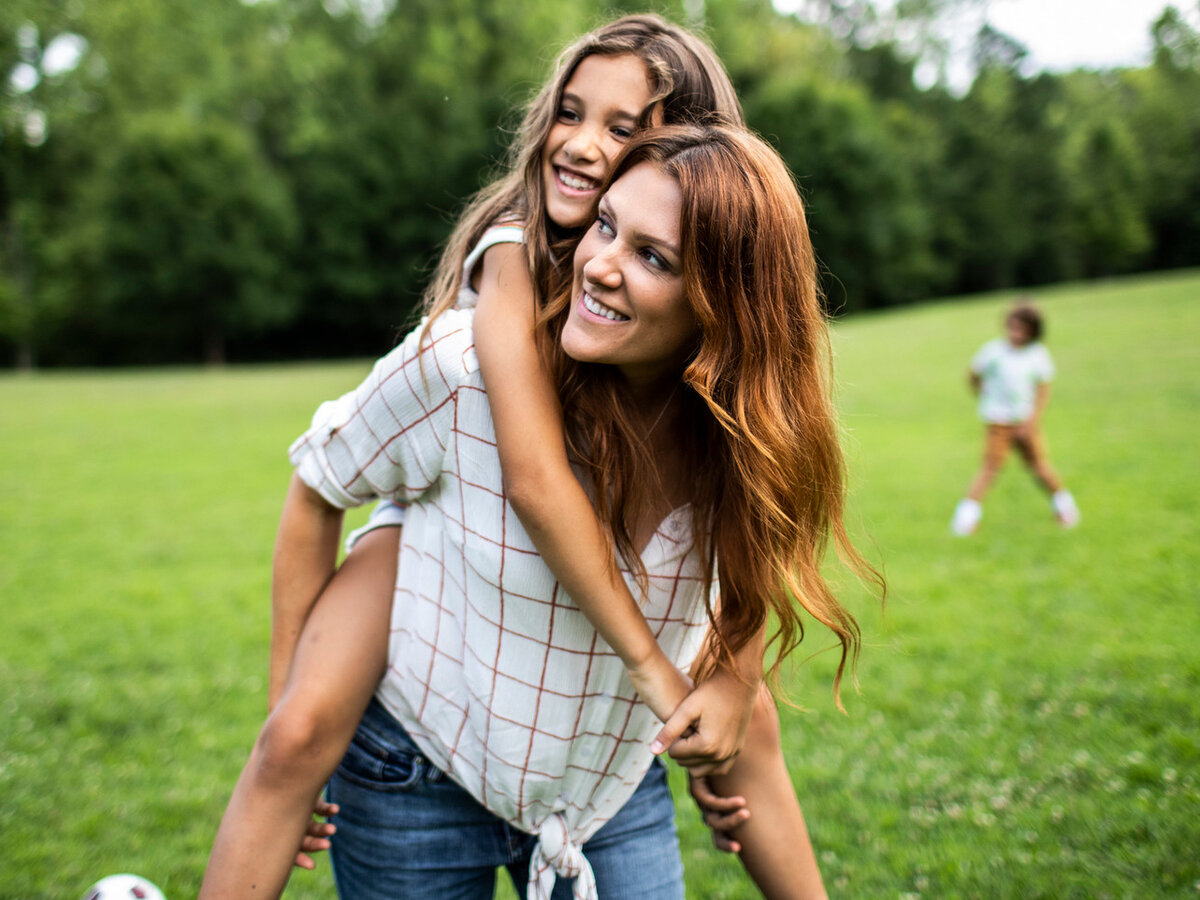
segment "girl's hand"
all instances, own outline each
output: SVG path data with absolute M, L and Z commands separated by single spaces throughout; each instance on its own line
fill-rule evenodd
M 332 844 L 329 839 L 336 831 L 336 826 L 326 822 L 311 819 L 294 861 L 294 867 L 310 870 L 315 869 L 315 862 L 310 854 L 328 850 Z M 326 818 L 333 816 L 339 811 L 338 805 L 327 802 L 319 796 L 314 805 L 314 815 Z
M 732 672 L 722 668 L 687 696 L 668 720 L 651 745 L 652 752 L 660 753 L 666 750 L 672 758 L 695 776 L 723 774 L 729 770 L 743 745 L 757 693 L 758 682 L 748 684 Z
M 713 790 L 707 777 L 693 775 L 689 772 L 688 788 L 701 813 L 703 822 L 711 831 L 714 846 L 721 851 L 735 853 L 740 852 L 741 844 L 732 837 L 732 832 L 750 818 L 750 811 L 744 798 L 740 796 L 724 797 L 717 795 Z

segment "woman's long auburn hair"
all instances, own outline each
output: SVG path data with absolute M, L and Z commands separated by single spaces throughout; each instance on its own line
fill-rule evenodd
M 853 670 L 861 640 L 857 623 L 834 596 L 820 569 L 830 536 L 841 559 L 882 589 L 882 579 L 853 547 L 843 524 L 845 472 L 831 390 L 831 359 L 828 330 L 818 297 L 816 264 L 800 196 L 783 161 L 767 144 L 744 130 L 715 126 L 658 128 L 635 135 L 604 189 L 636 165 L 650 163 L 677 180 L 683 197 L 680 236 L 684 294 L 698 322 L 698 344 L 679 377 L 686 389 L 676 438 L 688 470 L 693 527 L 710 579 L 715 562 L 720 586 L 719 607 L 709 610 L 715 628 L 705 659 L 709 667 L 727 661 L 775 617 L 778 648 L 770 675 L 804 637 L 800 606 L 837 635 L 842 649 L 834 684 L 835 698 L 848 662 Z M 631 417 L 628 388 L 615 366 L 579 363 L 566 356 L 559 339 L 572 302 L 569 273 L 563 273 L 539 322 L 539 346 L 554 371 L 563 404 L 569 448 L 589 473 L 598 510 L 626 564 L 645 577 L 627 526 L 656 481 L 644 435 Z
M 461 285 L 463 264 L 468 254 L 489 227 L 507 218 L 524 224 L 524 243 L 540 304 L 548 295 L 556 270 L 555 259 L 570 258 L 555 252 L 555 229 L 546 215 L 541 153 L 558 113 L 566 85 L 582 61 L 592 55 L 615 56 L 631 54 L 645 63 L 652 83 L 651 102 L 642 112 L 639 128 L 648 125 L 656 110 L 661 110 L 663 124 L 715 121 L 742 125 L 742 110 L 729 78 L 715 52 L 700 37 L 653 14 L 623 16 L 579 38 L 560 54 L 553 74 L 527 107 L 501 175 L 472 198 L 458 220 L 444 248 L 432 282 L 424 295 L 424 312 L 431 318 L 455 305 Z

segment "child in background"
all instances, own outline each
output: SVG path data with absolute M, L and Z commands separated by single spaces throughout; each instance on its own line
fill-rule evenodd
M 427 300 L 431 316 L 453 305 L 475 307 L 476 350 L 492 408 L 507 499 L 562 586 L 625 663 L 643 701 L 667 724 L 661 737 L 676 758 L 686 765 L 689 751 L 703 757 L 705 742 L 719 737 L 734 706 L 750 740 L 733 771 L 703 766 L 692 773 L 713 778 L 694 787 L 711 824 L 736 833 L 724 845 L 739 850 L 749 871 L 769 898 L 825 896 L 800 809 L 783 763 L 774 708 L 768 695 L 731 677 L 713 677 L 689 694 L 689 680 L 667 660 L 618 570 L 612 544 L 567 462 L 560 408 L 533 341 L 533 320 L 557 262 L 556 243 L 592 223 L 596 196 L 630 135 L 646 125 L 714 119 L 741 123 L 741 109 L 716 55 L 693 35 L 654 16 L 629 16 L 597 30 L 574 44 L 531 106 L 516 141 L 510 170 L 473 200 L 453 232 Z M 324 545 L 321 534 L 292 535 L 276 544 L 270 691 L 271 712 L 225 813 L 201 891 L 202 898 L 279 896 L 298 845 L 306 852 L 326 849 L 333 827 L 311 821 L 314 797 L 338 763 L 384 670 L 390 603 L 397 575 L 399 518 L 386 505 L 333 578 L 335 560 L 306 549 Z M 308 501 L 294 480 L 284 508 Z M 340 517 L 321 526 L 341 530 Z M 318 800 L 318 814 L 336 812 Z M 313 865 L 303 851 L 297 864 Z
M 974 356 L 969 371 L 970 388 L 979 398 L 979 415 L 985 424 L 985 447 L 983 464 L 955 511 L 951 525 L 952 532 L 958 536 L 968 536 L 976 530 L 982 515 L 982 499 L 1001 469 L 1010 448 L 1015 447 L 1040 484 L 1050 494 L 1053 513 L 1064 528 L 1072 528 L 1080 522 L 1080 513 L 1073 498 L 1048 460 L 1040 427 L 1055 371 L 1051 356 L 1041 340 L 1045 330 L 1042 315 L 1032 305 L 1022 302 L 1012 308 L 1005 318 L 1006 337 L 989 341 Z

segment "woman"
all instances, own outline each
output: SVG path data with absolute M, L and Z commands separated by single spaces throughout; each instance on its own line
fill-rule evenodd
M 797 603 L 839 636 L 843 666 L 857 649 L 857 627 L 829 591 L 818 569 L 828 535 L 857 563 L 841 524 L 842 464 L 828 391 L 827 336 L 817 301 L 814 263 L 800 200 L 778 155 L 745 132 L 685 126 L 636 136 L 604 192 L 596 221 L 577 247 L 571 281 L 541 317 L 539 337 L 562 398 L 568 444 L 623 562 L 647 599 L 643 611 L 661 646 L 678 667 L 712 673 L 699 687 L 718 699 L 701 735 L 672 749 L 692 766 L 718 764 L 737 753 L 760 679 L 767 618 L 775 617 L 781 658 L 802 636 Z M 341 809 L 333 855 L 339 890 L 346 896 L 490 896 L 495 866 L 528 867 L 531 896 L 550 897 L 557 874 L 575 878 L 576 897 L 683 897 L 670 794 L 647 746 L 660 726 L 631 686 L 623 665 L 558 587 L 505 502 L 487 398 L 474 356 L 470 310 L 450 310 L 408 337 L 355 392 L 322 407 L 292 453 L 305 503 L 343 507 L 382 495 L 410 502 L 399 561 L 388 673 L 329 792 Z

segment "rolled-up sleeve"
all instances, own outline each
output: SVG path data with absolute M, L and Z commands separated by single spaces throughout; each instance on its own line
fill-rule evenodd
M 471 310 L 451 310 L 438 316 L 422 341 L 424 322 L 390 353 L 379 361 L 359 387 L 337 399 L 322 404 L 314 415 L 311 427 L 291 445 L 288 456 L 302 480 L 336 507 L 349 508 L 379 497 L 407 503 L 428 490 L 440 476 L 454 422 L 458 390 L 477 367 L 474 355 Z

